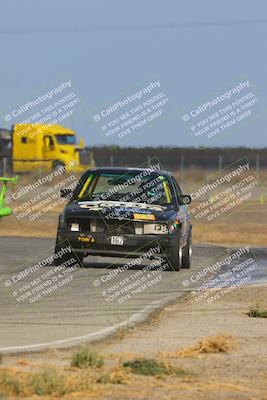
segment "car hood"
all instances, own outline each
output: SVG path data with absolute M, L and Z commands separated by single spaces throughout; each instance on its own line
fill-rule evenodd
M 65 211 L 65 215 L 68 217 L 79 217 L 77 218 L 85 217 L 89 217 L 113 219 L 123 219 L 125 220 L 138 219 L 135 214 L 149 215 L 154 216 L 153 220 L 169 220 L 176 217 L 177 213 L 173 206 L 168 207 L 159 205 L 152 205 L 144 203 L 125 202 L 117 201 L 76 201 L 66 206 Z

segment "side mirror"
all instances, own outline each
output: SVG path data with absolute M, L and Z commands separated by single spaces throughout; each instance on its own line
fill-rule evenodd
M 45 137 L 44 140 L 44 146 L 47 148 L 51 147 L 50 146 L 50 141 L 49 137 Z
M 68 188 L 64 188 L 66 189 L 61 189 L 60 192 L 60 197 L 62 198 L 66 197 L 72 193 L 72 190 Z
M 85 148 L 85 142 L 83 138 L 80 138 L 79 143 L 80 148 L 83 149 Z
M 55 148 L 55 146 L 54 141 L 51 136 L 45 136 L 44 139 L 44 146 L 45 148 L 51 150 L 49 151 L 53 151 Z
M 179 199 L 182 205 L 186 205 L 190 204 L 192 200 L 190 195 L 181 195 L 180 194 Z

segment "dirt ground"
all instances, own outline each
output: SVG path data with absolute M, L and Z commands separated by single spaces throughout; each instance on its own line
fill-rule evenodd
M 153 316 L 148 322 L 131 330 L 118 333 L 116 337 L 108 340 L 103 343 L 97 343 L 92 346 L 104 356 L 106 369 L 113 368 L 113 373 L 118 377 L 111 383 L 101 383 L 93 384 L 91 390 L 86 392 L 76 392 L 64 396 L 65 399 L 70 399 L 123 400 L 170 400 L 185 399 L 196 400 L 201 399 L 240 400 L 262 400 L 267 399 L 267 318 L 252 318 L 247 316 L 248 309 L 258 301 L 261 309 L 267 310 L 267 285 L 256 285 L 237 289 L 226 295 L 220 300 L 211 304 L 196 302 L 190 293 L 177 303 L 170 305 L 162 311 Z M 10 368 L 14 371 L 35 370 L 45 365 L 53 366 L 59 370 L 68 371 L 73 350 L 62 350 L 28 355 L 4 356 L 1 369 Z M 122 366 L 123 361 L 143 357 L 155 359 L 184 370 L 186 374 L 179 376 L 146 376 L 124 373 Z M 218 334 L 226 346 L 222 346 L 223 351 L 217 353 L 192 351 L 191 347 L 201 340 Z

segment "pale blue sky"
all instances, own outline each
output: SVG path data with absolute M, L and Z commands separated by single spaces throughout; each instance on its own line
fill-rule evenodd
M 84 102 L 66 124 L 84 136 L 88 145 L 107 144 L 87 112 L 92 112 L 122 96 L 132 93 L 132 88 L 139 88 L 152 77 L 159 79 L 170 99 L 170 115 L 158 120 L 123 141 L 115 138 L 112 143 L 137 146 L 154 145 L 167 145 L 190 146 L 196 144 L 176 111 L 193 104 L 233 82 L 238 82 L 239 76 L 244 76 L 256 87 L 261 103 L 261 112 L 240 129 L 233 129 L 212 144 L 222 146 L 266 146 L 267 98 L 266 81 L 267 1 L 229 0 L 222 1 L 214 0 L 165 1 L 139 0 L 132 1 L 122 0 L 44 0 L 9 0 L 0 4 L 1 25 L 0 30 L 1 56 L 0 91 L 0 126 L 10 126 L 3 119 L 5 112 L 15 105 L 23 104 L 33 93 L 40 94 L 64 77 L 71 79 Z

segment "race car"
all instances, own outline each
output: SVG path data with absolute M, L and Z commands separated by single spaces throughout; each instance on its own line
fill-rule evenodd
M 192 226 L 188 206 L 191 201 L 191 196 L 183 194 L 178 184 L 171 173 L 153 167 L 145 169 L 135 168 L 98 168 L 89 170 L 83 174 L 74 190 L 66 189 L 61 189 L 61 197 L 68 197 L 68 202 L 59 218 L 55 250 L 55 254 L 67 247 L 71 248 L 71 252 L 66 253 L 65 258 L 76 257 L 82 267 L 84 258 L 89 255 L 112 257 L 136 257 L 147 252 L 157 243 L 159 251 L 157 255 L 167 260 L 170 269 L 178 271 L 182 268 L 190 268 L 192 251 Z M 59 266 L 62 262 L 62 258 L 55 258 L 54 263 Z

